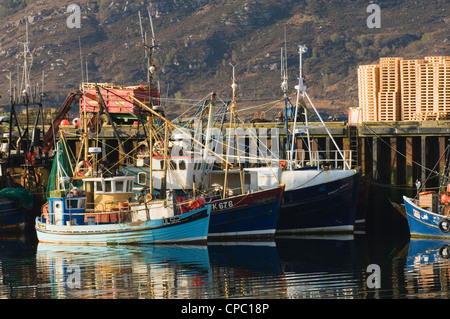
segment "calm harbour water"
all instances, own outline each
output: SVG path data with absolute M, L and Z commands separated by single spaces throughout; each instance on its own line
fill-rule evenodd
M 440 255 L 440 249 L 447 243 L 428 240 L 391 239 L 385 236 L 375 236 L 361 235 L 317 238 L 281 237 L 272 242 L 219 242 L 201 246 L 168 245 L 164 246 L 116 246 L 108 247 L 43 245 L 37 243 L 34 234 L 19 237 L 1 238 L 0 243 L 0 299 L 7 299 L 211 299 L 234 298 L 279 299 L 370 299 L 449 298 L 449 260 Z M 371 263 L 379 266 L 380 288 L 368 287 L 367 280 L 371 273 L 366 270 Z

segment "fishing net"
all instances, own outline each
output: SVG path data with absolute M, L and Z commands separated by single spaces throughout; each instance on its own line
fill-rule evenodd
M 0 191 L 0 198 L 11 200 L 13 200 L 20 204 L 26 209 L 31 209 L 33 206 L 33 195 L 30 190 L 23 188 L 5 188 L 1 190 Z

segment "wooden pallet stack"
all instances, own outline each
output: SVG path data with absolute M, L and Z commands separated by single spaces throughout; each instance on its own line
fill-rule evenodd
M 398 121 L 401 119 L 400 86 L 401 79 L 400 78 L 400 62 L 404 59 L 396 57 L 390 58 L 380 58 L 380 90 L 378 93 L 378 107 L 379 121 Z
M 450 92 L 450 57 L 440 56 L 435 56 L 433 57 L 425 57 L 424 60 L 417 64 L 417 95 L 416 99 L 417 105 L 418 120 L 446 120 L 450 119 Z
M 362 121 L 378 121 L 378 103 L 379 81 L 379 65 L 361 65 L 358 69 L 359 100 L 359 104 L 361 108 L 362 112 Z
M 440 113 L 440 119 L 449 120 L 450 118 L 450 57 L 446 56 L 439 56 L 435 57 L 425 57 L 425 60 L 434 65 L 433 105 L 435 110 Z
M 366 121 L 435 120 L 450 120 L 450 56 L 433 56 L 415 60 L 404 60 L 398 57 L 386 58 L 380 58 L 380 65 L 361 65 L 358 69 L 359 101 L 362 114 L 362 121 Z
M 400 88 L 401 94 L 401 119 L 405 121 L 414 120 L 418 120 L 418 116 L 417 103 L 416 101 L 417 97 L 417 68 L 418 64 L 423 62 L 426 60 L 402 60 L 400 66 L 401 84 Z

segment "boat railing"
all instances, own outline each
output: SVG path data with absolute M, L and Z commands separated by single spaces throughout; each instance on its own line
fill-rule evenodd
M 58 214 L 61 221 L 65 221 L 65 225 L 89 225 L 103 223 L 116 223 L 129 222 L 131 218 L 129 213 L 130 211 L 129 203 L 122 201 L 115 201 L 111 200 L 104 203 L 95 204 L 93 203 L 86 203 L 86 208 L 84 212 L 80 212 L 79 210 L 68 210 L 63 213 Z M 52 218 L 55 225 L 55 216 L 50 217 L 49 212 L 43 212 L 40 217 L 40 221 L 43 223 L 49 223 Z
M 336 150 L 316 151 L 311 151 L 307 152 L 304 150 L 294 150 L 293 152 L 292 161 L 294 165 L 294 168 L 313 167 L 317 167 L 317 169 L 321 169 L 326 168 L 330 169 L 333 168 L 350 168 L 352 163 L 352 150 L 346 150 L 340 151 Z M 291 157 L 290 155 L 292 151 L 287 151 L 287 158 L 290 159 Z

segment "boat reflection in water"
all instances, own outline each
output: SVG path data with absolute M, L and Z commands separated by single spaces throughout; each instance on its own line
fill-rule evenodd
M 278 237 L 275 242 L 262 242 L 220 243 L 208 246 L 212 272 L 214 279 L 227 278 L 218 283 L 223 297 L 237 298 L 244 297 L 271 298 L 320 298 L 357 297 L 361 280 L 359 274 L 355 244 L 352 234 L 341 236 L 311 237 L 298 236 Z
M 206 245 L 166 245 L 82 246 L 39 244 L 36 257 L 36 268 L 38 288 L 37 294 L 38 298 L 84 298 L 97 299 L 118 298 L 176 299 L 261 298 L 273 299 L 296 298 L 360 298 L 361 284 L 365 279 L 361 277 L 355 250 L 355 241 L 351 238 L 334 237 L 325 239 L 283 238 L 272 241 L 210 242 Z
M 405 279 L 407 292 L 409 296 L 416 296 L 422 298 L 449 298 L 450 294 L 448 288 L 450 285 L 450 242 L 445 240 L 431 239 L 411 239 L 409 244 L 408 255 L 405 267 Z
M 201 287 L 203 282 L 210 280 L 210 268 L 207 247 L 199 245 L 187 246 L 174 245 L 168 246 L 153 245 L 137 246 L 78 246 L 39 244 L 37 251 L 37 270 L 43 281 L 49 283 L 52 293 L 52 298 L 97 298 L 101 299 L 116 298 L 196 298 L 202 295 Z

